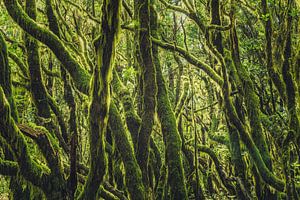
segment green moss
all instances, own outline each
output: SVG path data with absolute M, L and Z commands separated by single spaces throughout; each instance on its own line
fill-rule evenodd
M 242 124 L 238 118 L 237 114 L 230 99 L 228 97 L 230 96 L 224 95 L 225 97 L 225 102 L 226 114 L 230 120 L 230 123 L 236 127 L 239 132 L 240 136 L 241 139 L 247 148 L 260 174 L 264 181 L 274 188 L 279 191 L 284 191 L 284 189 L 285 185 L 283 181 L 278 178 L 269 170 L 264 161 L 258 149 L 247 131 L 246 127 Z M 297 187 L 300 189 L 298 185 Z
M 3 89 L 7 99 L 8 99 L 10 105 L 13 118 L 17 121 L 18 121 L 18 115 L 15 104 L 12 92 L 11 70 L 8 60 L 8 53 L 6 44 L 4 39 L 2 33 L 0 33 L 0 77 L 1 77 L 0 81 L 0 85 Z
M 99 36 L 95 45 L 97 56 L 97 65 L 94 70 L 93 74 L 91 95 L 92 97 L 89 109 L 89 116 L 90 134 L 89 138 L 90 148 L 90 159 L 91 161 L 89 174 L 84 187 L 83 191 L 78 199 L 83 199 L 90 200 L 97 199 L 97 192 L 101 183 L 102 183 L 107 169 L 107 159 L 105 153 L 105 135 L 107 127 L 110 103 L 110 84 L 111 82 L 115 56 L 115 48 L 117 41 L 119 23 L 120 5 L 120 0 L 115 1 L 109 0 L 102 3 L 102 19 L 100 36 Z
M 118 97 L 122 99 L 122 102 L 125 113 L 127 127 L 129 131 L 131 133 L 131 137 L 134 145 L 135 150 L 137 148 L 138 138 L 138 134 L 139 128 L 141 124 L 141 120 L 136 111 L 134 105 L 132 98 L 132 96 L 128 90 L 121 81 L 118 74 L 116 70 L 114 70 L 113 77 L 113 81 L 112 85 L 113 85 L 114 92 L 118 94 Z
M 178 102 L 175 109 L 175 116 L 178 122 L 179 117 L 180 117 L 184 106 L 187 100 L 187 99 L 189 92 L 189 85 L 187 81 L 185 84 L 184 82 L 184 89 L 182 94 L 178 100 Z
M 184 174 L 182 163 L 181 146 L 181 141 L 179 133 L 178 133 L 176 120 L 169 101 L 165 83 L 162 76 L 161 72 L 160 65 L 157 65 L 157 73 L 158 89 L 159 87 L 158 94 L 158 114 L 160 121 L 163 135 L 166 147 L 166 161 L 168 168 L 169 183 L 170 185 L 173 198 L 178 199 L 187 199 L 187 195 L 186 191 Z
M 45 87 L 43 83 L 41 72 L 40 63 L 39 49 L 37 41 L 27 34 L 25 34 L 25 44 L 27 51 L 27 62 L 29 67 L 30 81 L 30 88 L 32 95 L 33 101 L 37 109 L 37 114 L 41 117 L 45 118 L 49 118 L 50 116 L 50 108 L 48 104 L 46 96 L 47 96 L 46 88 Z M 36 20 L 37 11 L 36 10 L 36 5 L 34 0 L 27 0 L 26 3 L 26 12 L 28 15 L 32 20 Z
M 170 186 L 171 190 L 171 198 L 181 200 L 188 199 L 186 186 L 185 181 L 183 165 L 181 148 L 182 143 L 177 127 L 176 119 L 170 103 L 166 86 L 162 73 L 159 59 L 158 54 L 158 47 L 155 45 L 153 45 L 152 50 L 156 70 L 156 74 L 158 91 L 157 98 L 157 109 L 158 115 L 160 122 L 166 149 L 166 162 L 168 169 L 168 182 Z M 151 33 L 154 37 L 157 36 L 157 18 L 153 14 L 151 19 L 152 29 L 152 33 Z
M 152 47 L 152 42 L 150 38 L 150 2 L 147 0 L 139 0 L 135 6 L 137 10 L 138 17 L 139 23 L 139 27 L 137 31 L 138 35 L 139 48 L 140 58 L 141 73 L 142 83 L 142 114 L 141 118 L 142 120 L 141 125 L 139 130 L 137 151 L 137 156 L 138 162 L 141 168 L 143 177 L 143 181 L 146 188 L 146 196 L 150 195 L 149 179 L 149 172 L 148 168 L 149 162 L 149 151 L 151 134 L 153 129 L 154 122 L 154 118 L 156 111 L 156 106 L 157 102 L 156 97 L 157 93 L 156 74 L 156 70 L 151 49 Z
M 0 87 L 0 110 L 3 114 L 0 118 L 0 131 L 2 135 L 10 145 L 15 154 L 17 161 L 19 165 L 21 174 L 28 180 L 34 184 L 38 186 L 42 186 L 42 179 L 46 177 L 40 167 L 35 164 L 30 157 L 27 148 L 26 142 L 23 135 L 21 134 L 14 121 L 11 117 L 10 107 L 5 97 L 2 87 Z
M 177 52 L 188 61 L 188 62 L 202 70 L 210 77 L 219 85 L 221 85 L 223 84 L 223 80 L 222 79 L 209 65 L 198 59 L 193 55 L 187 52 L 184 48 L 177 46 L 175 46 L 169 43 L 163 42 L 159 40 L 156 38 L 152 38 L 153 43 L 163 48 L 171 51 L 175 51 Z
M 81 92 L 88 93 L 89 87 L 90 76 L 71 54 L 60 40 L 57 35 L 54 34 L 43 27 L 39 25 L 24 12 L 19 4 L 16 0 L 5 0 L 5 5 L 10 15 L 19 26 L 36 39 L 45 44 L 51 49 L 56 56 L 61 62 L 68 71 L 73 79 L 76 86 Z
M 130 136 L 127 130 L 124 126 L 115 104 L 111 102 L 110 113 L 110 117 L 109 124 L 114 138 L 116 143 L 116 146 L 121 155 L 125 170 L 125 180 L 128 191 L 131 199 L 135 200 L 141 200 L 146 198 L 144 196 L 145 192 L 144 186 L 142 180 L 142 176 L 140 168 L 135 157 L 133 146 L 131 141 Z
M 16 162 L 7 160 L 2 160 L 4 159 L 0 158 L 0 174 L 6 176 L 16 176 L 16 175 L 18 171 L 19 170 L 18 165 Z
M 298 97 L 296 93 L 297 89 L 297 86 L 295 82 L 294 83 L 294 78 L 292 72 L 292 67 L 290 63 L 290 59 L 292 58 L 292 40 L 291 31 L 293 30 L 288 30 L 288 34 L 284 52 L 284 59 L 282 69 L 282 75 L 284 82 L 286 94 L 286 105 L 288 112 L 289 128 L 296 133 L 296 137 L 299 141 L 300 137 L 300 119 L 299 114 L 297 111 L 297 100 L 299 100 L 299 94 Z M 292 23 L 290 18 L 288 23 Z

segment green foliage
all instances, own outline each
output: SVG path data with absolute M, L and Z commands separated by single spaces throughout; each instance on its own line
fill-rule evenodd
M 299 147 L 299 112 L 299 65 L 300 61 L 299 44 L 299 1 L 269 0 L 230 1 L 214 0 L 173 1 L 165 0 L 135 0 L 120 1 L 66 0 L 62 1 L 46 0 L 5 0 L 0 3 L 0 30 L 2 35 L 0 61 L 0 82 L 5 94 L 0 92 L 0 160 L 0 182 L 0 199 L 21 196 L 25 199 L 93 199 L 97 198 L 111 199 L 195 199 L 201 190 L 206 199 L 299 199 L 300 182 Z M 27 15 L 32 16 L 35 9 L 25 12 L 25 4 L 36 3 L 36 22 Z M 47 119 L 36 113 L 44 109 L 48 111 Z M 29 133 L 22 132 L 22 124 L 26 128 Z M 32 84 L 38 84 L 40 88 L 34 88 Z

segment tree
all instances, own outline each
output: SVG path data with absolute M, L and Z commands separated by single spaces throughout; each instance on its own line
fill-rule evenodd
M 300 142 L 299 79 L 299 2 L 294 0 L 282 1 L 249 1 L 191 0 L 187 1 L 149 0 L 105 0 L 101 1 L 81 0 L 42 1 L 38 0 L 2 0 L 0 4 L 0 119 L 0 198 L 6 196 L 12 199 L 223 199 L 234 197 L 238 199 L 298 199 L 300 194 L 299 176 Z

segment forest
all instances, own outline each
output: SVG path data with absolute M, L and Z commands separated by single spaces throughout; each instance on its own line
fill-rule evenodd
M 300 0 L 0 0 L 0 199 L 27 200 L 192 200 L 224 200 L 228 199 L 247 200 L 300 200 Z

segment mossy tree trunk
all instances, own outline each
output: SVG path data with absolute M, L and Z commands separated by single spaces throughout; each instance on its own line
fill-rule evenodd
M 0 132 L 2 136 L 7 142 L 10 146 L 13 152 L 14 152 L 15 158 L 19 166 L 19 172 L 25 179 L 29 181 L 34 185 L 40 188 L 45 194 L 48 199 L 61 199 L 67 197 L 65 181 L 62 172 L 60 171 L 61 167 L 57 155 L 54 150 L 50 142 L 48 137 L 43 135 L 35 135 L 37 137 L 42 136 L 40 142 L 42 142 L 38 144 L 43 154 L 46 159 L 52 172 L 46 173 L 40 165 L 38 164 L 30 157 L 26 141 L 23 135 L 11 115 L 10 105 L 7 100 L 3 91 L 2 87 L 0 87 L 0 110 L 3 114 L 0 118 Z
M 38 24 L 25 13 L 18 2 L 19 1 L 13 0 L 5 0 L 4 2 L 8 12 L 10 15 L 17 23 L 21 28 L 36 39 L 49 47 L 64 66 L 68 71 L 72 77 L 77 88 L 84 93 L 88 93 L 89 87 L 90 76 L 86 70 L 79 64 L 71 53 L 67 49 L 58 36 L 51 32 L 46 29 Z
M 101 183 L 103 182 L 107 166 L 107 159 L 105 153 L 105 136 L 107 127 L 111 97 L 110 85 L 112 77 L 112 73 L 115 56 L 115 49 L 119 28 L 120 0 L 110 0 L 108 1 L 104 1 L 102 5 L 102 20 L 100 34 L 94 43 L 97 55 L 97 64 L 94 69 L 92 83 L 92 88 L 91 95 L 92 97 L 89 109 L 90 137 L 89 136 L 90 149 L 90 171 L 83 190 L 79 198 L 80 199 L 92 200 L 97 199 L 97 192 Z
M 8 60 L 8 52 L 5 40 L 1 32 L 0 34 L 0 77 L 1 77 L 0 81 L 0 85 L 3 89 L 5 94 L 6 95 L 10 105 L 11 109 L 12 116 L 14 119 L 14 120 L 18 121 L 18 115 L 13 96 L 12 86 L 11 75 L 11 69 Z
M 133 145 L 130 134 L 124 126 L 115 104 L 112 103 L 110 107 L 110 116 L 109 125 L 112 131 L 113 136 L 115 140 L 117 148 L 121 155 L 124 164 L 125 172 L 125 180 L 128 191 L 131 199 L 136 200 L 141 200 L 145 199 L 145 191 L 144 186 L 142 180 L 142 174 L 139 166 L 136 159 L 134 151 Z
M 1 32 L 0 35 L 0 78 L 1 76 L 0 82 L 0 86 L 2 87 L 10 105 L 12 118 L 17 122 L 18 122 L 18 113 L 15 104 L 13 96 L 12 86 L 11 75 L 11 69 L 8 60 L 8 52 L 5 40 Z M 20 199 L 20 198 L 25 196 L 30 197 L 30 189 L 28 188 L 28 184 L 26 184 L 26 188 L 24 189 L 22 188 L 22 184 L 25 184 L 23 180 L 15 176 L 12 176 L 10 180 L 10 188 L 13 194 L 12 194 L 14 199 Z M 7 151 L 9 148 L 5 148 L 1 145 L 3 149 L 7 149 L 7 150 L 3 150 L 5 159 L 10 161 L 14 161 L 13 151 Z M 8 145 L 4 139 L 3 140 L 4 145 Z
M 152 51 L 154 62 L 156 69 L 156 75 L 158 91 L 157 96 L 157 107 L 158 115 L 161 125 L 164 140 L 166 149 L 166 163 L 168 167 L 168 183 L 171 189 L 171 198 L 181 200 L 188 199 L 187 191 L 186 186 L 184 174 L 184 170 L 182 161 L 181 140 L 177 127 L 176 118 L 171 105 L 169 98 L 167 89 L 166 84 L 163 77 L 158 52 L 158 48 L 157 44 L 152 46 Z M 151 33 L 154 37 L 158 37 L 157 31 L 158 27 L 157 20 L 157 15 L 155 9 L 151 5 Z
M 25 44 L 27 51 L 27 62 L 29 67 L 30 81 L 30 88 L 32 95 L 33 101 L 37 109 L 37 112 L 38 116 L 45 118 L 50 118 L 50 108 L 47 101 L 47 94 L 46 89 L 43 83 L 40 64 L 40 60 L 38 42 L 28 34 L 26 32 L 25 34 Z M 36 8 L 36 4 L 35 0 L 26 0 L 26 7 L 25 9 L 27 14 L 31 19 L 35 21 L 37 13 Z
M 137 150 L 137 156 L 138 162 L 141 168 L 143 177 L 143 181 L 146 188 L 148 191 L 149 185 L 149 172 L 148 167 L 149 159 L 149 155 L 150 139 L 154 123 L 154 117 L 156 110 L 156 101 L 157 89 L 156 80 L 155 67 L 151 50 L 152 46 L 152 42 L 150 38 L 150 0 L 139 0 L 137 4 L 139 25 L 138 30 L 139 50 L 141 58 L 141 62 L 140 64 L 142 72 L 143 90 L 143 99 L 142 120 L 141 125 L 139 130 Z
M 288 122 L 289 130 L 283 142 L 283 147 L 282 158 L 284 166 L 285 182 L 286 186 L 286 191 L 289 199 L 294 200 L 292 199 L 297 199 L 300 197 L 295 188 L 295 182 L 293 181 L 295 174 L 292 168 L 292 164 L 293 160 L 292 152 L 291 143 L 296 141 L 300 141 L 300 128 L 299 117 L 297 113 L 297 105 L 296 101 L 297 97 L 296 90 L 296 86 L 293 75 L 291 63 L 292 55 L 292 29 L 293 24 L 292 22 L 293 18 L 290 14 L 287 18 L 287 37 L 284 49 L 284 56 L 282 70 L 282 75 L 285 87 L 286 95 L 286 106 L 288 113 Z M 291 13 L 292 6 L 294 5 L 293 1 L 288 1 L 288 9 Z M 295 142 L 298 149 L 299 154 L 299 143 Z
M 235 26 L 230 30 L 231 42 L 231 52 L 234 66 L 240 79 L 242 83 L 242 94 L 244 98 L 247 110 L 248 117 L 250 122 L 251 131 L 251 135 L 256 146 L 257 146 L 264 161 L 269 170 L 272 172 L 272 165 L 271 158 L 268 146 L 266 141 L 261 122 L 261 116 L 262 114 L 260 110 L 259 103 L 259 99 L 255 92 L 254 85 L 246 68 L 242 64 L 240 58 L 239 47 L 239 43 L 236 31 Z M 257 193 L 262 196 L 258 196 L 259 199 L 272 198 L 273 195 L 269 188 L 262 182 L 259 182 L 261 189 L 263 190 Z
M 246 165 L 243 159 L 241 152 L 241 148 L 239 134 L 237 129 L 233 126 L 229 124 L 227 126 L 229 130 L 230 150 L 231 155 L 231 159 L 233 163 L 235 176 L 239 179 L 237 182 L 236 190 L 237 194 L 237 196 L 241 199 L 249 200 L 253 198 L 249 195 L 249 187 L 246 174 Z M 243 191 L 242 187 L 246 188 Z M 240 181 L 240 185 L 239 183 L 238 181 Z
M 74 195 L 77 187 L 77 149 L 78 135 L 76 117 L 76 104 L 74 96 L 71 87 L 70 78 L 65 69 L 61 65 L 61 73 L 64 85 L 64 98 L 70 110 L 69 115 L 69 131 L 68 135 L 62 134 L 64 136 L 64 140 L 68 143 L 70 143 L 70 174 L 68 178 L 68 188 L 69 194 L 71 199 L 74 199 Z M 52 0 L 46 0 L 46 11 L 50 30 L 54 33 L 61 39 L 61 34 L 60 34 L 58 22 L 52 6 Z M 65 130 L 61 133 L 66 132 Z

